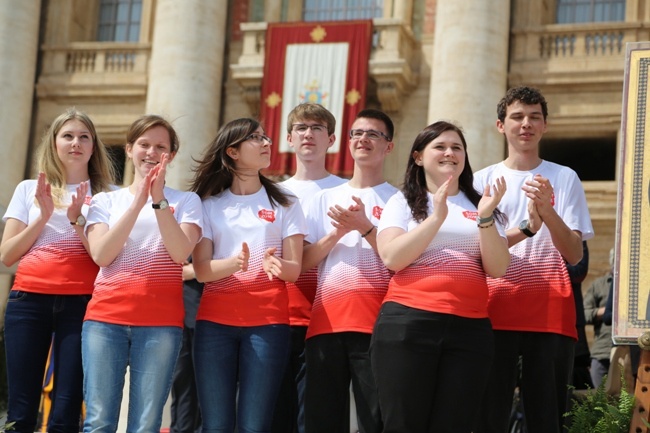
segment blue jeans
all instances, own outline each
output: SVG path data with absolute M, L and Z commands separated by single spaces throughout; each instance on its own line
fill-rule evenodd
M 9 400 L 7 422 L 15 422 L 14 429 L 18 433 L 35 431 L 43 384 L 43 379 L 50 346 L 52 345 L 54 372 L 54 388 L 52 394 L 52 405 L 48 426 L 48 432 L 78 432 L 82 400 L 82 387 L 83 375 L 81 365 L 81 327 L 90 295 L 48 295 L 11 290 L 6 311 L 5 322 L 5 345 L 6 351 Z
M 169 394 L 174 367 L 179 353 L 182 337 L 181 327 L 163 326 L 135 326 L 117 325 L 94 321 L 87 321 L 83 323 L 82 340 L 82 347 L 84 378 L 84 393 L 87 409 L 83 432 L 103 432 L 114 433 L 117 428 L 127 365 L 130 370 L 129 409 L 127 424 L 127 433 L 160 432 L 163 408 Z
M 237 413 L 237 428 L 239 433 L 259 433 L 270 432 L 276 402 L 289 354 L 289 325 L 271 325 L 247 327 L 228 326 L 206 321 L 196 321 L 194 354 L 198 393 L 204 433 L 233 433 L 235 425 L 235 413 Z M 238 404 L 236 408 L 238 382 L 239 386 Z

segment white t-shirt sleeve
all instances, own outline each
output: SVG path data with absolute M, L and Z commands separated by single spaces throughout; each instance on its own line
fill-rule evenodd
M 204 230 L 203 213 L 203 207 L 200 199 L 197 194 L 190 192 L 185 193 L 185 199 L 182 203 L 181 209 L 179 209 L 179 214 L 176 218 L 179 223 L 196 224 L 202 231 Z
M 283 209 L 285 220 L 282 229 L 282 239 L 298 234 L 306 235 L 308 231 L 307 224 L 302 208 L 298 199 L 296 198 L 291 198 L 292 202 L 290 206 Z
M 110 226 L 110 199 L 107 193 L 104 192 L 94 195 L 91 201 L 87 217 L 86 232 L 88 227 L 94 224 L 100 223 L 104 223 Z
M 576 173 L 572 170 L 566 170 L 566 180 L 562 182 L 566 187 L 561 190 L 562 196 L 564 203 L 560 216 L 565 223 L 570 229 L 582 232 L 582 239 L 586 240 L 590 239 L 594 236 L 594 232 L 589 213 L 585 193 L 581 183 Z
M 6 222 L 10 218 L 18 220 L 25 224 L 29 224 L 29 217 L 30 201 L 34 201 L 35 190 L 36 184 L 34 180 L 24 180 L 17 185 L 11 200 L 2 219 Z
M 315 243 L 325 234 L 322 229 L 323 223 L 323 218 L 329 218 L 325 213 L 324 215 L 322 207 L 325 201 L 323 197 L 323 193 L 318 193 L 313 199 L 309 200 L 307 210 L 305 213 L 307 226 L 307 234 L 304 240 L 309 243 Z
M 378 233 L 387 228 L 392 227 L 402 228 L 404 231 L 408 231 L 408 224 L 411 219 L 411 211 L 402 192 L 398 192 L 389 198 L 382 212 L 381 218 L 378 225 Z
M 202 237 L 208 239 L 212 241 L 213 239 L 213 235 L 210 216 L 210 205 L 209 207 L 210 199 L 204 200 L 201 204 L 203 217 L 204 221 L 202 233 Z

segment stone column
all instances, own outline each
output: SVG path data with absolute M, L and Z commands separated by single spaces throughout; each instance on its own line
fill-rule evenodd
M 25 0 L 16 2 L 0 0 L 0 83 L 0 131 L 2 131 L 0 167 L 1 178 L 0 199 L 0 210 L 3 215 L 16 186 L 25 177 L 30 136 L 30 132 L 39 36 L 40 0 Z
M 441 119 L 454 121 L 462 126 L 468 146 L 469 157 L 473 171 L 504 159 L 504 138 L 496 129 L 496 105 L 505 93 L 507 84 L 508 48 L 510 24 L 510 0 L 437 0 L 436 15 L 428 116 L 429 124 Z
M 205 147 L 215 136 L 219 126 L 225 39 L 227 31 L 227 1 L 178 0 L 158 0 L 156 7 L 146 106 L 147 113 L 162 115 L 172 122 L 179 136 L 181 144 L 179 152 L 170 166 L 166 184 L 177 189 L 186 190 L 193 175 L 191 168 L 193 164 L 192 157 L 198 158 Z
M 269 23 L 280 22 L 282 13 L 282 0 L 266 0 L 264 3 L 264 21 Z

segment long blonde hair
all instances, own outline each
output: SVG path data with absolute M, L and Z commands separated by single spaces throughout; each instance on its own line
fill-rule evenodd
M 38 171 L 45 173 L 46 179 L 51 186 L 53 200 L 56 207 L 64 207 L 63 203 L 66 192 L 66 171 L 56 151 L 56 136 L 65 123 L 72 119 L 81 121 L 88 129 L 92 137 L 93 145 L 93 152 L 88 163 L 88 170 L 92 195 L 104 191 L 109 191 L 115 179 L 113 165 L 104 145 L 98 137 L 92 120 L 84 113 L 72 107 L 68 109 L 54 120 L 42 138 L 37 155 L 37 163 Z

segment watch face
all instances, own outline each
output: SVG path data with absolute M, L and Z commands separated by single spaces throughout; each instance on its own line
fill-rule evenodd
M 76 224 L 81 226 L 85 226 L 86 222 L 86 218 L 82 215 L 80 215 L 77 217 Z
M 522 230 L 527 230 L 528 228 L 528 220 L 523 220 L 519 225 L 519 229 Z
M 162 199 L 158 204 L 154 203 L 152 203 L 152 207 L 155 209 L 167 209 L 169 206 L 169 204 L 167 200 L 166 199 Z

